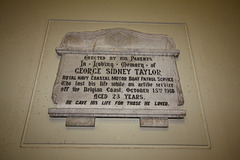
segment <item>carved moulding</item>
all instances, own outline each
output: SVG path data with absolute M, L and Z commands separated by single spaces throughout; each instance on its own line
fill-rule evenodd
M 186 111 L 180 108 L 184 103 L 182 90 L 176 64 L 176 59 L 180 53 L 171 37 L 167 35 L 151 34 L 144 33 L 122 28 L 114 28 L 85 32 L 71 32 L 66 34 L 59 47 L 55 48 L 57 53 L 61 58 L 55 83 L 53 88 L 52 99 L 57 106 L 54 108 L 49 108 L 48 114 L 53 118 L 66 117 L 66 126 L 81 127 L 95 127 L 95 118 L 140 118 L 140 127 L 168 127 L 168 118 L 181 119 L 186 116 Z

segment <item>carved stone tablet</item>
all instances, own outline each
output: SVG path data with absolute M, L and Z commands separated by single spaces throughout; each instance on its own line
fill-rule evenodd
M 67 33 L 63 39 L 59 47 L 56 48 L 56 52 L 61 58 L 55 83 L 53 88 L 52 99 L 57 106 L 56 108 L 49 108 L 49 115 L 52 117 L 67 117 L 66 126 L 70 126 L 91 127 L 95 126 L 95 118 L 100 117 L 133 118 L 140 118 L 140 127 L 168 127 L 168 118 L 184 118 L 186 111 L 178 108 L 184 104 L 184 101 L 175 59 L 179 56 L 180 51 L 176 49 L 174 41 L 171 37 L 167 35 L 149 34 L 121 28 L 115 28 L 89 32 L 77 32 Z

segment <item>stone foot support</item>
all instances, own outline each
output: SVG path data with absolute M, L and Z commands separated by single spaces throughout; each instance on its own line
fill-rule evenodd
M 66 120 L 66 126 L 69 127 L 95 127 L 95 118 L 93 117 L 67 117 Z
M 146 127 L 161 128 L 168 128 L 168 118 L 140 118 L 140 127 Z

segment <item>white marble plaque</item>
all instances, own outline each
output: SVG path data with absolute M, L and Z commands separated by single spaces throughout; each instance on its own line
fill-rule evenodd
M 140 125 L 143 127 L 168 127 L 168 118 L 184 118 L 186 111 L 178 108 L 184 104 L 183 94 L 181 89 L 180 80 L 177 69 L 176 60 L 180 52 L 175 48 L 175 44 L 172 38 L 166 35 L 162 35 L 148 34 L 120 28 L 95 31 L 91 32 L 69 33 L 64 37 L 60 46 L 56 48 L 57 53 L 61 56 L 61 59 L 55 83 L 53 88 L 52 99 L 57 106 L 56 108 L 50 108 L 49 113 L 51 117 L 67 117 L 67 126 L 95 126 L 94 119 L 98 117 L 140 118 Z

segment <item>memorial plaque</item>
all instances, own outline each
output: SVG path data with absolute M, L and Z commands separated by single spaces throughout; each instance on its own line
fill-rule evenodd
M 105 117 L 116 118 L 140 118 L 140 127 L 168 127 L 168 118 L 182 119 L 186 116 L 186 110 L 178 108 L 184 104 L 183 94 L 181 89 L 180 80 L 177 69 L 176 60 L 180 53 L 176 48 L 174 41 L 169 35 L 149 34 L 121 28 L 108 29 L 88 32 L 75 32 L 67 33 L 63 39 L 59 47 L 56 48 L 56 52 L 61 58 L 57 75 L 52 94 L 52 99 L 56 106 L 55 108 L 50 108 L 49 113 L 50 117 L 67 117 L 66 126 L 85 127 L 95 127 L 95 118 Z

